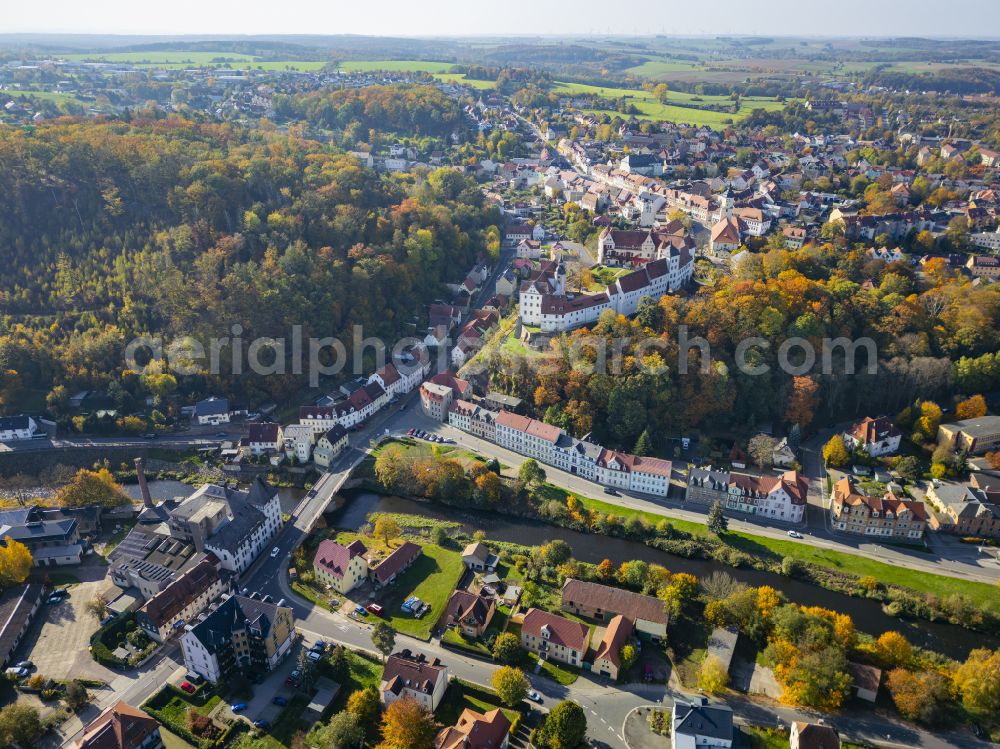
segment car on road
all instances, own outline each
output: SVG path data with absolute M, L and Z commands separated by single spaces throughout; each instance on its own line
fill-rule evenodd
M 529 690 L 527 693 L 527 699 L 537 703 L 541 703 L 542 699 L 541 695 L 535 690 Z
M 241 712 L 247 708 L 247 703 L 243 702 L 238 702 L 230 705 L 231 711 L 235 713 Z
M 613 496 L 619 496 L 618 491 L 611 487 L 604 487 L 603 490 L 604 493 Z
M 270 728 L 270 724 L 268 720 L 264 719 L 258 719 L 253 722 L 254 727 L 258 729 L 266 730 L 266 729 Z
M 272 550 L 270 554 L 271 558 L 276 558 L 280 553 L 280 547 L 275 546 Z
M 149 440 L 153 440 L 157 439 L 158 435 L 155 433 L 147 433 L 143 435 L 144 438 Z
M 196 687 L 188 681 L 181 682 L 180 688 L 188 694 L 192 694 L 196 691 Z
M 368 612 L 363 606 L 359 605 L 355 607 L 354 612 L 355 613 L 360 616 L 367 616 Z
M 229 435 L 225 432 L 217 432 L 214 436 L 219 439 L 226 439 Z
M 802 539 L 802 535 L 796 531 L 790 529 L 787 533 L 788 537 L 795 539 Z
M 280 696 L 275 696 L 272 700 L 272 704 L 279 706 L 286 706 L 288 702 L 287 698 Z

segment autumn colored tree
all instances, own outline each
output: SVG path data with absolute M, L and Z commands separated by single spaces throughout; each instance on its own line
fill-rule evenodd
M 915 432 L 917 436 L 923 440 L 931 440 L 936 437 L 937 431 L 942 418 L 942 412 L 940 407 L 935 403 L 931 401 L 923 401 L 920 405 L 920 415 L 915 422 Z
M 931 726 L 941 725 L 946 717 L 951 699 L 950 683 L 947 677 L 936 671 L 912 672 L 902 668 L 896 668 L 889 672 L 886 685 L 897 709 L 903 717 Z
M 509 707 L 514 707 L 527 697 L 530 685 L 522 670 L 513 666 L 505 665 L 495 670 L 491 678 L 491 685 L 501 701 Z
M 765 434 L 758 434 L 751 438 L 748 445 L 748 452 L 756 465 L 761 469 L 768 468 L 772 465 L 773 459 L 773 452 L 777 442 L 774 438 Z
M 876 642 L 876 651 L 880 660 L 889 667 L 907 667 L 913 659 L 913 648 L 907 639 L 900 633 L 893 631 L 888 631 L 881 634 Z
M 610 581 L 614 578 L 615 572 L 614 565 L 610 559 L 605 558 L 597 565 L 596 572 L 599 578 L 606 581 Z
M 489 507 L 494 507 L 501 501 L 502 483 L 499 477 L 494 472 L 486 472 L 479 475 L 475 480 L 475 485 L 474 496 L 479 504 Z
M 698 688 L 710 694 L 717 695 L 724 692 L 729 683 L 729 673 L 720 660 L 715 655 L 706 655 L 699 668 L 697 682 Z
M 402 698 L 389 704 L 383 714 L 381 724 L 382 740 L 375 749 L 432 749 L 438 727 L 431 712 L 411 698 Z
M 125 504 L 131 504 L 132 500 L 121 488 L 108 469 L 102 467 L 95 471 L 80 469 L 75 476 L 72 482 L 61 488 L 56 495 L 56 500 L 61 506 L 72 507 L 95 505 L 106 507 L 115 507 Z
M 957 670 L 954 675 L 954 682 L 966 707 L 973 710 L 994 713 L 1000 709 L 1000 650 L 990 650 L 983 647 L 971 651 L 965 662 Z
M 544 717 L 541 724 L 535 732 L 533 739 L 535 745 L 544 749 L 571 749 L 579 745 L 586 735 L 587 720 L 583 708 L 578 704 L 570 700 L 563 700 Z
M 373 531 L 373 535 L 377 538 L 379 538 L 388 546 L 391 540 L 398 538 L 402 533 L 402 529 L 393 517 L 388 514 L 380 514 L 376 520 Z
M 987 406 L 983 396 L 976 394 L 965 400 L 961 401 L 956 405 L 955 414 L 956 418 L 960 420 L 981 417 L 986 415 L 987 411 Z
M 374 468 L 376 476 L 382 487 L 391 492 L 405 492 L 413 478 L 409 460 L 401 446 L 397 444 L 390 444 L 383 447 L 376 458 Z
M 817 403 L 817 392 L 820 386 L 812 379 L 805 376 L 795 376 L 792 380 L 791 388 L 785 413 L 785 420 L 790 423 L 796 424 L 803 429 L 811 423 L 815 415 L 815 410 Z
M 850 460 L 850 455 L 846 448 L 843 438 L 840 434 L 835 434 L 827 441 L 822 449 L 822 454 L 825 464 L 829 466 L 839 467 L 847 465 Z
M 360 722 L 365 725 L 373 725 L 380 709 L 380 699 L 377 689 L 373 686 L 368 686 L 363 689 L 352 692 L 347 701 L 346 710 L 357 716 Z
M 0 587 L 5 587 L 25 582 L 33 564 L 32 556 L 27 546 L 13 539 L 7 535 L 0 546 Z

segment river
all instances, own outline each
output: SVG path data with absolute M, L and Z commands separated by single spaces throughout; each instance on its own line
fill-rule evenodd
M 617 565 L 624 561 L 637 559 L 659 564 L 674 572 L 686 572 L 701 578 L 721 570 L 752 586 L 768 585 L 783 592 L 789 600 L 802 605 L 820 606 L 850 615 L 859 631 L 877 636 L 886 631 L 895 630 L 903 634 L 913 643 L 963 661 L 970 650 L 979 647 L 999 647 L 1000 640 L 947 623 L 899 619 L 886 614 L 878 601 L 852 597 L 780 575 L 751 569 L 735 569 L 710 560 L 696 560 L 675 556 L 634 541 L 582 533 L 532 520 L 476 511 L 462 511 L 435 504 L 362 492 L 349 492 L 338 498 L 338 506 L 330 515 L 331 525 L 354 530 L 364 524 L 370 512 L 384 512 L 414 514 L 459 522 L 468 533 L 482 529 L 490 539 L 532 546 L 556 539 L 564 540 L 572 547 L 574 557 L 581 561 L 596 564 L 607 558 Z
M 178 497 L 187 497 L 198 488 L 194 485 L 190 485 L 174 480 L 149 480 L 148 485 L 153 502 Z M 291 513 L 299 502 L 306 494 L 306 490 L 286 487 L 278 489 L 282 513 Z M 141 499 L 140 491 L 138 484 L 129 484 L 122 487 L 129 496 L 137 500 Z

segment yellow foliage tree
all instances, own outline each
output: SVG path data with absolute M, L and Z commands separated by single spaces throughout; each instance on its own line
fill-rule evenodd
M 850 460 L 850 456 L 847 450 L 842 436 L 838 434 L 833 436 L 824 446 L 822 450 L 822 455 L 826 465 L 835 466 L 844 466 Z
M 97 505 L 107 507 L 113 507 L 132 503 L 131 499 L 121 488 L 107 468 L 101 468 L 96 471 L 80 469 L 75 476 L 72 482 L 61 488 L 56 496 L 56 500 L 61 506 L 74 507 Z
M 699 669 L 698 678 L 698 688 L 710 694 L 720 694 L 725 690 L 729 682 L 729 675 L 722 663 L 716 656 L 708 655 L 703 661 Z
M 765 585 L 757 588 L 757 608 L 762 618 L 766 619 L 770 616 L 771 612 L 781 604 L 781 595 L 774 588 Z
M 911 645 L 903 635 L 895 631 L 888 631 L 880 635 L 876 642 L 878 656 L 885 665 L 896 667 L 909 665 L 913 657 L 913 650 Z
M 27 578 L 33 563 L 32 555 L 25 545 L 7 536 L 0 547 L 0 583 L 3 587 L 23 583 Z

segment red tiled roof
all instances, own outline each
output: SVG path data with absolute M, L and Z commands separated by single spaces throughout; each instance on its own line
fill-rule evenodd
M 630 620 L 620 614 L 612 618 L 598 647 L 594 659 L 606 659 L 617 667 L 621 666 L 620 650 L 627 643 L 633 632 L 633 626 Z
M 359 539 L 346 546 L 329 539 L 325 539 L 320 544 L 314 557 L 313 567 L 321 567 L 334 577 L 339 579 L 343 577 L 351 560 L 366 553 L 367 549 Z
M 589 633 L 589 628 L 584 624 L 532 607 L 525 615 L 522 625 L 522 633 L 541 638 L 543 627 L 547 629 L 548 635 L 547 640 L 574 650 L 582 652 L 586 650 Z
M 412 564 L 421 554 L 421 547 L 414 543 L 406 541 L 386 557 L 378 566 L 371 570 L 378 581 L 383 583 L 392 578 L 396 573 Z

